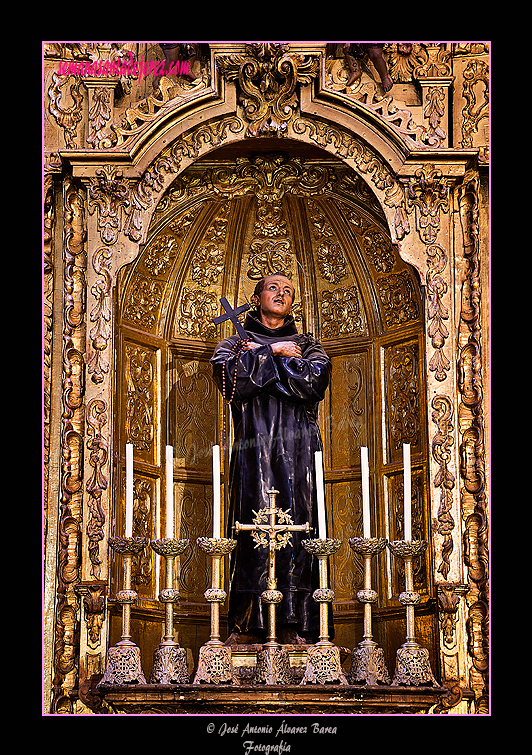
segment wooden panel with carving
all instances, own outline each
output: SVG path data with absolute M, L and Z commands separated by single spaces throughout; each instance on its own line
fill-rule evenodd
M 330 536 L 343 540 L 343 545 L 331 561 L 331 577 L 336 601 L 351 601 L 356 599 L 356 593 L 363 585 L 363 569 L 361 560 L 354 555 L 348 544 L 348 538 L 362 536 L 363 527 L 362 522 L 362 499 L 361 482 L 359 479 L 346 482 L 335 482 L 330 487 L 331 494 L 329 498 L 332 504 L 332 528 L 330 525 Z
M 327 464 L 332 471 L 360 469 L 360 446 L 367 446 L 371 433 L 371 418 L 369 408 L 370 397 L 369 392 L 371 361 L 369 351 L 364 351 L 332 357 L 332 375 L 329 394 L 326 402 L 327 414 L 325 420 L 327 424 L 326 435 L 328 442 Z
M 158 363 L 159 357 L 159 349 L 147 345 L 130 341 L 125 341 L 124 348 L 125 373 L 124 410 L 125 433 L 124 442 L 133 444 L 135 459 L 154 466 L 158 464 L 160 415 L 159 402 L 159 391 L 160 371 Z
M 176 482 L 175 487 L 179 526 L 179 537 L 189 539 L 191 545 L 180 558 L 179 582 L 182 601 L 199 602 L 204 602 L 204 592 L 210 584 L 211 574 L 211 561 L 202 550 L 197 547 L 196 543 L 197 537 L 212 536 L 212 485 L 193 484 L 188 482 Z
M 115 420 L 119 441 L 117 447 L 119 470 L 119 494 L 117 501 L 114 534 L 123 535 L 125 531 L 125 447 L 127 443 L 133 444 L 134 452 L 133 511 L 133 534 L 151 539 L 159 538 L 165 521 L 161 519 L 161 478 L 165 471 L 161 469 L 161 374 L 161 342 L 151 335 L 138 333 L 123 329 L 119 341 L 120 362 L 122 366 L 116 407 Z M 139 605 L 151 605 L 158 609 L 157 597 L 160 589 L 158 559 L 149 546 L 133 559 L 132 576 L 133 587 L 139 593 Z M 122 567 L 121 559 L 114 559 L 113 584 L 120 584 Z
M 404 535 L 404 492 L 403 475 L 402 471 L 385 476 L 387 516 L 388 536 L 389 541 L 402 539 Z M 412 470 L 412 538 L 428 540 L 430 536 L 429 525 L 426 514 L 426 472 L 421 465 L 413 465 Z M 414 561 L 414 589 L 426 596 L 429 592 L 428 553 Z M 404 567 L 403 563 L 394 559 L 387 554 L 387 560 L 394 562 L 387 588 L 388 597 L 396 599 L 400 592 L 404 591 Z
M 384 374 L 386 389 L 385 405 L 387 418 L 384 457 L 386 463 L 402 463 L 402 443 L 410 443 L 412 456 L 423 452 L 423 398 L 420 369 L 421 371 L 419 343 L 417 339 L 393 344 L 383 348 Z
M 216 417 L 218 405 L 218 391 L 212 379 L 212 368 L 209 361 L 177 356 L 174 352 L 172 356 L 168 378 L 169 384 L 169 391 L 167 403 L 168 433 L 168 443 L 174 447 L 174 464 L 177 469 L 208 473 L 212 470 L 212 447 L 216 442 Z

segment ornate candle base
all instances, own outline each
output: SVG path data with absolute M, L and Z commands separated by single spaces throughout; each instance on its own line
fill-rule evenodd
M 334 591 L 328 588 L 327 559 L 341 547 L 343 541 L 330 538 L 325 539 L 315 539 L 302 541 L 303 546 L 310 553 L 317 556 L 319 560 L 319 574 L 320 586 L 313 594 L 313 598 L 320 606 L 320 636 L 318 642 L 307 649 L 307 661 L 304 676 L 299 684 L 322 684 L 333 683 L 347 685 L 347 680 L 341 665 L 339 649 L 329 640 L 328 629 L 328 616 L 329 604 L 334 600 Z
M 288 651 L 276 643 L 267 643 L 257 651 L 257 663 L 253 683 L 257 685 L 259 684 L 272 685 L 285 685 L 293 683 L 293 677 L 290 664 Z
M 116 646 L 109 648 L 105 673 L 99 685 L 116 685 L 147 684 L 141 665 L 140 648 L 131 640 L 130 627 L 130 615 L 131 605 L 136 602 L 138 595 L 135 590 L 131 589 L 131 564 L 133 555 L 140 553 L 148 544 L 148 538 L 140 537 L 117 537 L 109 539 L 109 544 L 114 551 L 124 556 L 124 589 L 117 593 L 116 598 L 122 607 L 122 637 Z
M 150 684 L 185 684 L 189 683 L 190 678 L 187 664 L 186 649 L 179 646 L 170 647 L 161 645 L 154 651 L 153 666 L 149 681 Z
M 303 678 L 300 683 L 301 685 L 308 684 L 337 684 L 346 685 L 348 681 L 341 665 L 340 652 L 339 648 L 331 643 L 328 645 L 322 644 L 318 644 L 308 647 L 307 654 L 307 660 Z
M 253 684 L 279 685 L 291 684 L 293 680 L 288 653 L 276 640 L 275 617 L 275 606 L 282 601 L 283 596 L 280 591 L 273 589 L 266 589 L 261 595 L 262 602 L 268 606 L 269 624 L 269 641 L 257 651 L 257 664 Z
M 397 650 L 396 659 L 396 666 L 392 686 L 439 686 L 433 674 L 430 664 L 428 650 L 415 643 L 411 646 L 405 643 Z
M 364 684 L 371 686 L 375 686 L 379 684 L 390 685 L 390 676 L 387 668 L 385 662 L 383 649 L 374 642 L 370 644 L 359 643 L 358 647 L 353 650 L 351 665 L 348 677 L 349 684 L 353 685 Z
M 222 538 L 197 538 L 198 546 L 212 557 L 212 586 L 206 590 L 204 594 L 206 599 L 211 605 L 211 633 L 210 640 L 200 648 L 197 670 L 192 684 L 197 685 L 202 683 L 213 684 L 233 684 L 235 680 L 230 647 L 224 646 L 220 639 L 219 632 L 219 606 L 225 601 L 227 594 L 221 587 L 220 564 L 222 557 L 230 553 L 236 546 L 236 540 Z
M 415 641 L 414 624 L 414 606 L 420 602 L 421 596 L 413 590 L 413 569 L 412 560 L 424 553 L 428 545 L 426 541 L 393 541 L 387 545 L 396 558 L 402 558 L 405 563 L 405 591 L 400 594 L 399 599 L 400 603 L 406 607 L 406 642 L 397 650 L 396 659 L 396 667 L 391 686 L 418 686 L 422 685 L 431 686 L 439 686 L 434 676 L 430 666 L 428 650 L 424 649 Z
M 385 664 L 383 649 L 372 639 L 372 622 L 371 607 L 378 599 L 378 595 L 371 587 L 371 558 L 384 550 L 388 541 L 384 538 L 350 538 L 349 544 L 353 551 L 362 555 L 364 559 L 364 588 L 357 592 L 357 599 L 364 604 L 364 638 L 353 651 L 348 679 L 349 683 L 353 685 L 362 684 L 373 686 L 379 684 L 390 684 L 390 677 Z
M 141 663 L 140 648 L 133 643 L 127 646 L 119 644 L 113 647 L 109 648 L 108 652 L 106 669 L 103 677 L 98 685 L 117 685 L 146 684 L 146 680 L 142 668 Z
M 235 677 L 230 648 L 222 645 L 218 646 L 210 646 L 207 644 L 200 648 L 197 670 L 192 684 L 197 685 L 203 683 L 219 685 L 220 684 L 231 684 L 235 683 Z
M 154 653 L 153 664 L 149 684 L 184 684 L 189 683 L 189 673 L 186 658 L 186 650 L 180 647 L 178 642 L 174 641 L 173 620 L 173 606 L 180 598 L 179 590 L 173 588 L 174 578 L 174 561 L 176 557 L 184 552 L 189 545 L 189 539 L 180 540 L 167 538 L 150 542 L 154 551 L 165 558 L 166 566 L 166 586 L 159 595 L 159 599 L 165 606 L 165 635 L 162 641 Z

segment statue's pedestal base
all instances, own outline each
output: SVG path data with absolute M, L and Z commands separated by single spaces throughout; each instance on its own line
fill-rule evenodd
M 250 645 L 236 645 L 230 646 L 235 677 L 238 684 L 244 685 L 254 683 L 257 663 L 257 654 L 265 646 L 258 644 Z M 288 655 L 292 680 L 291 684 L 297 684 L 301 682 L 304 676 L 307 663 L 307 658 L 308 650 L 315 646 L 309 645 L 290 645 L 284 644 L 280 646 Z M 338 648 L 340 655 L 340 663 L 343 663 L 350 653 L 349 649 L 343 648 Z
M 99 691 L 113 712 L 136 715 L 145 713 L 158 714 L 225 714 L 229 715 L 278 714 L 323 714 L 327 715 L 348 714 L 403 714 L 426 713 L 449 691 L 443 687 L 401 687 L 380 685 L 376 687 L 328 684 L 324 685 L 303 685 L 299 684 L 281 685 L 214 685 L 208 684 L 190 685 L 136 685 L 132 687 L 114 687 L 102 684 Z

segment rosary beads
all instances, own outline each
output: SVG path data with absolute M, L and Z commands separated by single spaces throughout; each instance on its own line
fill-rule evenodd
M 223 419 L 223 436 L 222 441 L 224 450 L 226 447 L 226 434 L 227 406 L 233 401 L 236 389 L 237 377 L 238 360 L 241 355 L 252 338 L 238 340 L 232 348 L 223 363 L 222 378 Z M 228 401 L 226 395 L 226 364 L 233 355 L 236 355 L 232 392 Z

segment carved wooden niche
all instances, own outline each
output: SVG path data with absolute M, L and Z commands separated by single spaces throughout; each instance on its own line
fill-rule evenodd
M 178 177 L 163 196 L 153 217 L 147 242 L 139 258 L 121 274 L 120 287 L 123 398 L 118 425 L 119 450 L 134 432 L 139 455 L 139 481 L 151 480 L 152 486 L 139 487 L 139 525 L 158 533 L 164 525 L 164 459 L 161 452 L 167 442 L 174 446 L 174 506 L 177 536 L 190 538 L 192 546 L 180 559 L 181 611 L 204 626 L 190 641 L 193 648 L 208 636 L 208 611 L 202 595 L 209 582 L 209 565 L 195 546 L 196 538 L 210 533 L 212 491 L 211 448 L 221 440 L 223 422 L 220 396 L 213 383 L 209 360 L 217 341 L 233 332 L 229 324 L 215 327 L 211 321 L 220 311 L 219 299 L 225 294 L 232 305 L 242 304 L 262 275 L 281 269 L 292 275 L 296 289 L 294 314 L 299 331 L 315 333 L 331 357 L 333 365 L 332 386 L 320 408 L 319 421 L 324 442 L 326 494 L 332 513 L 330 534 L 343 540 L 362 534 L 360 445 L 370 448 L 373 534 L 394 538 L 401 532 L 401 443 L 411 442 L 414 468 L 414 528 L 427 532 L 426 489 L 427 440 L 424 401 L 424 353 L 422 303 L 416 274 L 400 258 L 391 240 L 381 209 L 363 181 L 337 162 L 279 155 L 254 156 L 244 152 L 237 160 L 199 161 Z M 362 567 L 346 544 L 331 562 L 337 640 L 352 648 L 361 638 L 353 618 L 361 610 L 355 596 L 362 583 Z M 394 604 L 398 587 L 384 558 L 375 573 L 382 617 Z M 155 606 L 157 568 L 139 564 L 139 579 L 152 575 L 144 594 Z M 416 572 L 416 589 L 429 591 L 427 567 L 423 562 Z M 228 417 L 227 435 L 230 448 L 231 429 Z M 181 629 L 191 638 L 192 628 Z

